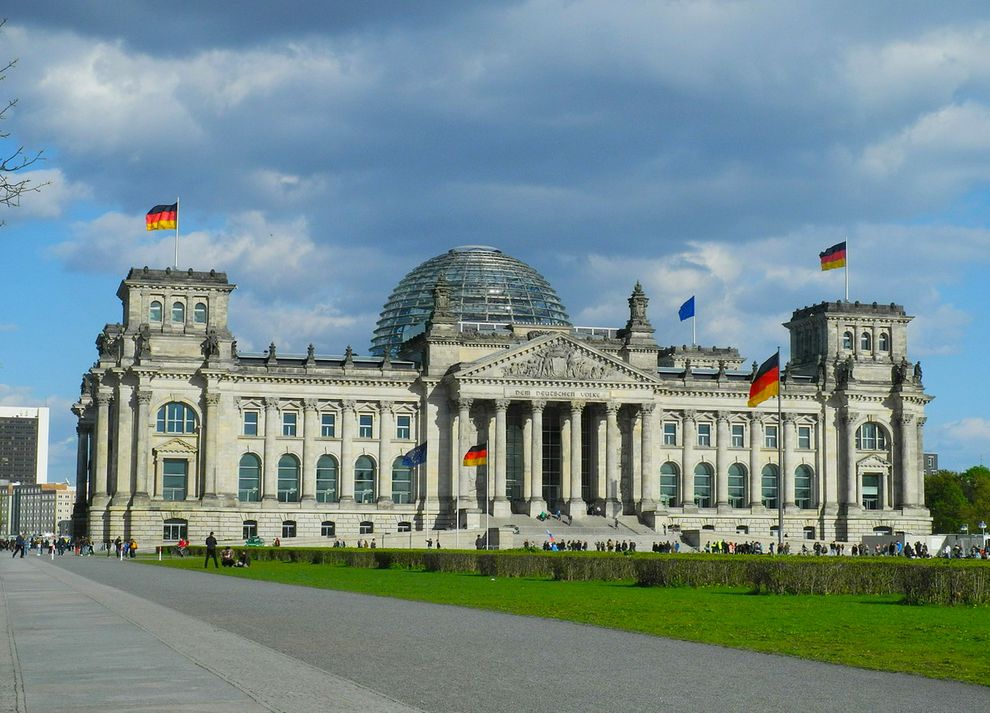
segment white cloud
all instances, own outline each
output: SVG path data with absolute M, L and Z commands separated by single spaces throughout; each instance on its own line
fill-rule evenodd
M 93 194 L 90 186 L 84 183 L 70 180 L 61 169 L 38 169 L 22 171 L 15 174 L 15 181 L 25 180 L 29 181 L 27 192 L 23 193 L 15 209 L 3 212 L 3 219 L 10 225 L 16 225 L 23 221 L 40 218 L 54 218 L 62 216 L 65 210 L 77 201 L 90 198 Z

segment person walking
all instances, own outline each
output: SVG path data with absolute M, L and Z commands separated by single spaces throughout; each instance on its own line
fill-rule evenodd
M 206 554 L 204 564 L 204 568 L 208 568 L 208 564 L 211 557 L 212 557 L 215 567 L 215 568 L 219 569 L 219 565 L 217 557 L 217 541 L 212 530 L 205 541 L 206 549 Z

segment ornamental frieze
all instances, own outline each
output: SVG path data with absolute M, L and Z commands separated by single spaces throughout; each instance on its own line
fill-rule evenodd
M 503 376 L 551 379 L 561 379 L 583 381 L 597 381 L 614 379 L 620 376 L 619 372 L 609 365 L 592 359 L 575 345 L 568 342 L 554 342 L 545 345 L 527 359 L 510 364 L 502 369 Z

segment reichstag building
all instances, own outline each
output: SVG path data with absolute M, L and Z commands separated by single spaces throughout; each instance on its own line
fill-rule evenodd
M 77 528 L 97 540 L 132 535 L 144 546 L 215 532 L 222 538 L 368 538 L 379 533 L 416 532 L 418 544 L 437 529 L 476 528 L 559 511 L 591 527 L 625 517 L 653 529 L 707 529 L 742 537 L 776 535 L 779 500 L 783 498 L 785 534 L 791 538 L 854 540 L 867 533 L 930 533 L 931 519 L 924 505 L 922 442 L 926 403 L 920 366 L 908 360 L 907 325 L 911 319 L 898 304 L 827 302 L 795 310 L 785 326 L 790 334 L 790 359 L 782 375 L 782 419 L 773 398 L 754 409 L 745 406 L 753 371 L 736 349 L 662 345 L 648 319 L 648 298 L 637 282 L 628 299 L 628 322 L 614 328 L 575 327 L 554 290 L 537 270 L 491 247 L 465 245 L 433 258 L 413 269 L 390 294 L 372 337 L 370 354 L 282 354 L 274 343 L 262 354 L 240 353 L 228 323 L 229 297 L 235 288 L 224 273 L 133 268 L 119 286 L 123 322 L 107 324 L 97 338 L 97 362 L 85 373 L 78 403 Z M 487 443 L 487 465 L 463 466 L 468 448 Z M 422 443 L 422 459 L 403 457 Z

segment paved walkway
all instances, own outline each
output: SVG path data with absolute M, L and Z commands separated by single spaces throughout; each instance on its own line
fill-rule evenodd
M 682 642 L 553 621 L 179 571 L 95 557 L 13 559 L 0 554 L 0 643 L 0 710 L 32 713 L 70 711 L 198 711 L 252 713 L 259 711 L 323 711 L 475 713 L 555 712 L 622 713 L 645 710 L 689 712 L 715 711 L 919 713 L 988 710 L 989 688 L 889 674 Z

